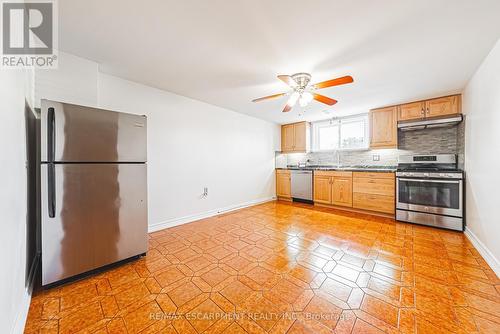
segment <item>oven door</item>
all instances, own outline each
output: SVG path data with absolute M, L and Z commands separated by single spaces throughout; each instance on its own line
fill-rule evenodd
M 397 208 L 407 210 L 445 215 L 459 217 L 463 217 L 463 195 L 462 180 L 423 179 L 403 178 L 397 178 L 397 189 L 396 196 Z

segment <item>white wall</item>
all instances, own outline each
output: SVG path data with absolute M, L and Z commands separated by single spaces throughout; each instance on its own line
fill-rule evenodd
M 275 195 L 274 170 L 274 151 L 280 148 L 280 134 L 278 125 L 225 109 L 105 74 L 99 73 L 97 63 L 61 52 L 59 56 L 59 69 L 55 71 L 35 71 L 35 104 L 39 106 L 39 99 L 46 98 L 126 112 L 148 115 L 148 194 L 150 231 L 214 214 L 219 211 L 270 199 Z M 209 187 L 209 196 L 205 199 L 199 198 L 205 186 Z
M 56 100 L 76 104 L 93 106 L 97 106 L 97 98 L 98 64 L 88 60 L 65 53 L 60 52 L 57 70 L 35 70 L 34 103 L 35 107 L 39 108 L 41 99 L 45 99 Z
M 467 114 L 466 127 L 466 148 L 465 152 L 466 188 L 466 212 L 468 232 L 476 246 L 498 275 L 500 275 L 498 258 L 500 260 L 500 220 L 499 216 L 500 202 L 498 193 L 500 188 L 500 55 L 500 39 L 479 68 L 464 90 L 463 97 L 463 110 Z
M 151 229 L 157 229 L 167 225 L 185 221 L 223 209 L 245 204 L 267 200 L 274 196 L 274 152 L 279 143 L 279 127 L 274 124 L 208 104 L 104 74 L 99 74 L 98 105 L 103 108 L 148 115 L 148 171 L 149 217 Z M 205 199 L 199 198 L 205 186 L 209 188 L 209 196 Z
M 27 177 L 25 165 L 26 158 L 25 123 L 24 107 L 25 103 L 25 91 L 27 82 L 26 73 L 20 70 L 0 70 L 0 113 L 1 117 L 0 128 L 0 175 L 2 175 L 2 183 L 0 187 L 0 254 L 2 254 L 2 264 L 0 268 L 0 333 L 20 333 L 25 320 L 30 299 L 29 290 L 25 287 L 26 273 L 26 222 L 27 202 L 26 189 Z

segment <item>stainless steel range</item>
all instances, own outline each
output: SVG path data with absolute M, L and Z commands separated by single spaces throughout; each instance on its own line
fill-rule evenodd
M 456 155 L 408 155 L 399 157 L 398 170 L 396 174 L 396 220 L 460 231 L 464 231 L 463 208 L 463 188 L 464 172 L 457 168 L 457 160 Z

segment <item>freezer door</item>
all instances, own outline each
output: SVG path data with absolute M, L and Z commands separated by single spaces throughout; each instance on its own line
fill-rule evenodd
M 117 261 L 147 252 L 147 180 L 145 164 L 42 164 L 41 177 L 42 203 L 42 284 L 46 285 Z
M 145 116 L 116 112 L 47 100 L 42 100 L 41 117 L 41 161 L 71 162 L 145 162 L 147 158 L 147 120 Z

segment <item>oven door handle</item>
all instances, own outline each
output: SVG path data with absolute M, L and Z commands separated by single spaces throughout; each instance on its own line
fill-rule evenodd
M 445 183 L 458 184 L 462 181 L 460 180 L 441 180 L 423 179 L 414 179 L 402 178 L 398 178 L 399 181 L 419 182 L 422 183 L 426 182 L 437 183 Z

